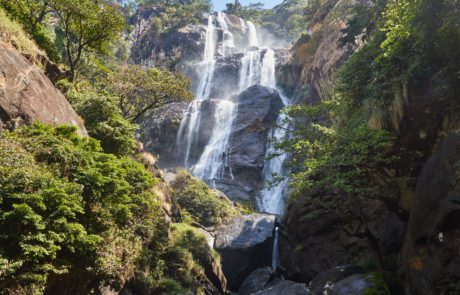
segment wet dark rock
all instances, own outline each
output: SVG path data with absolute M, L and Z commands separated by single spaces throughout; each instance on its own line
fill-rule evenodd
M 290 281 L 281 281 L 281 282 L 275 285 L 268 288 L 252 294 L 253 295 L 288 295 L 286 294 L 293 295 L 314 295 L 307 288 L 305 284 L 301 283 L 298 283 Z
M 22 125 L 29 124 L 36 121 L 57 126 L 62 124 L 71 125 L 77 127 L 79 134 L 85 136 L 87 132 L 82 121 L 64 96 L 57 90 L 49 79 L 38 67 L 30 62 L 15 49 L 0 47 L 0 129 L 14 129 Z
M 351 294 L 356 295 L 373 294 L 371 290 L 376 291 L 383 291 L 381 288 L 385 286 L 377 286 L 374 281 L 375 280 L 374 275 L 370 274 L 365 275 L 363 274 L 355 274 L 344 279 L 334 284 L 327 292 L 327 294 L 332 295 L 349 295 Z
M 253 201 L 255 194 L 259 191 L 263 184 L 263 177 L 262 172 L 264 164 L 267 142 L 268 133 L 270 129 L 275 123 L 278 114 L 283 105 L 279 94 L 276 90 L 258 85 L 254 85 L 243 92 L 237 97 L 238 105 L 238 113 L 234 122 L 230 139 L 230 144 L 228 156 L 228 166 L 231 170 L 233 174 L 233 180 L 229 182 L 230 176 L 223 180 L 217 183 L 217 187 L 233 200 L 238 200 Z
M 237 291 L 245 278 L 258 268 L 270 265 L 273 239 L 273 232 L 275 224 L 275 216 L 263 214 L 253 214 L 236 217 L 230 220 L 225 224 L 216 229 L 214 248 L 221 254 L 223 270 L 228 282 L 228 288 L 232 291 Z
M 159 155 L 159 166 L 163 168 L 169 168 L 177 165 L 179 161 L 176 150 L 176 139 L 182 117 L 187 107 L 188 103 L 184 102 L 178 102 L 166 105 L 148 114 L 141 119 L 140 130 L 139 129 L 140 139 L 143 143 L 146 150 L 154 154 Z
M 332 267 L 349 264 L 365 255 L 377 265 L 379 253 L 383 256 L 388 255 L 396 255 L 399 247 L 402 243 L 405 230 L 404 222 L 390 212 L 387 207 L 382 201 L 363 198 L 358 201 L 350 203 L 339 210 L 331 209 L 337 204 L 347 204 L 342 196 L 332 194 L 322 191 L 317 191 L 308 196 L 294 200 L 288 207 L 284 223 L 283 233 L 280 240 L 280 248 L 281 264 L 286 267 L 286 273 L 288 278 L 307 283 L 320 274 L 326 272 Z
M 229 94 L 234 93 L 238 88 L 239 78 L 239 74 L 241 66 L 241 62 L 242 54 L 236 54 L 228 57 L 224 57 L 217 59 L 214 72 L 213 79 L 213 86 L 211 90 L 211 97 L 228 97 Z
M 249 295 L 254 293 L 265 289 L 270 281 L 274 278 L 272 269 L 269 267 L 265 267 L 256 270 L 249 275 L 244 281 L 241 286 L 238 292 L 238 295 Z
M 164 12 L 164 8 L 152 6 L 153 7 L 141 7 L 132 18 L 130 22 L 134 27 L 131 36 L 132 43 L 131 50 L 131 58 L 135 63 L 166 67 L 177 70 L 184 69 L 185 63 L 183 62 L 201 59 L 205 44 L 206 24 L 188 25 L 175 29 L 165 34 L 157 31 L 158 28 L 154 25 L 155 18 Z
M 332 285 L 345 278 L 355 274 L 364 273 L 363 269 L 354 265 L 343 265 L 341 266 L 337 266 L 330 269 L 317 275 L 309 284 L 308 288 L 310 289 L 312 293 L 317 294 L 322 294 L 326 290 Z
M 460 257 L 458 256 L 460 228 L 460 186 L 459 181 L 460 137 L 459 132 L 453 132 L 441 141 L 434 153 L 425 165 L 418 180 L 416 193 L 409 220 L 407 234 L 403 249 L 401 250 L 400 261 L 403 266 L 402 270 L 405 278 L 406 294 L 439 294 L 449 288 L 449 282 L 458 281 L 460 272 Z

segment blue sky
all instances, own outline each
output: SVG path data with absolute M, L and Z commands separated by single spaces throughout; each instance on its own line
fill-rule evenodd
M 251 3 L 256 3 L 260 2 L 265 4 L 264 8 L 271 8 L 276 5 L 282 2 L 282 0 L 240 0 L 240 1 L 243 5 L 247 5 Z M 225 9 L 225 4 L 228 3 L 232 3 L 235 1 L 231 0 L 212 0 L 214 6 L 214 10 L 219 11 Z

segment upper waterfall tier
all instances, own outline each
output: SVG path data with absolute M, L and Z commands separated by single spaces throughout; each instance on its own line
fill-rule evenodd
M 187 168 L 195 175 L 227 194 L 231 199 L 246 200 L 259 205 L 259 210 L 271 213 L 281 213 L 283 207 L 282 200 L 284 185 L 271 191 L 272 173 L 280 175 L 284 174 L 283 165 L 285 157 L 275 160 L 266 161 L 266 157 L 275 150 L 269 138 L 275 136 L 277 140 L 282 140 L 286 133 L 275 128 L 279 111 L 287 103 L 277 88 L 277 68 L 286 60 L 283 49 L 270 48 L 273 42 L 267 33 L 260 34 L 258 27 L 251 22 L 223 13 L 207 16 L 202 25 L 185 27 L 183 33 L 200 31 L 201 38 L 195 41 L 201 44 L 201 54 L 190 60 L 185 54 L 183 58 L 183 70 L 191 77 L 195 99 L 184 111 L 181 122 L 178 127 L 175 147 L 169 151 L 175 153 L 175 159 L 170 167 L 179 165 Z M 167 159 L 172 159 L 168 153 Z

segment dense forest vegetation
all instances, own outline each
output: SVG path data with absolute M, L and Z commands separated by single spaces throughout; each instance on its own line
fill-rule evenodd
M 39 55 L 43 55 L 60 69 L 55 83 L 85 123 L 89 136 L 81 137 L 75 128 L 68 126 L 52 127 L 40 123 L 0 132 L 0 294 L 99 294 L 102 285 L 117 291 L 128 289 L 137 294 L 200 294 L 209 283 L 204 270 L 219 264 L 219 254 L 208 246 L 206 238 L 197 228 L 217 226 L 227 219 L 250 210 L 231 202 L 186 171 L 179 171 L 170 186 L 166 184 L 152 156 L 144 151 L 136 136 L 136 131 L 143 116 L 170 103 L 192 101 L 191 81 L 182 73 L 163 68 L 147 68 L 133 62 L 129 46 L 129 34 L 135 29 L 130 24 L 138 7 L 155 7 L 159 13 L 148 25 L 155 39 L 185 25 L 203 23 L 203 14 L 213 11 L 210 0 L 149 0 L 129 1 L 89 0 L 0 0 L 0 41 L 11 44 L 36 64 L 42 66 Z M 377 0 L 371 5 L 361 5 L 348 12 L 350 16 L 340 44 L 351 51 L 350 57 L 334 75 L 332 86 L 313 103 L 292 105 L 284 110 L 292 137 L 277 144 L 278 151 L 288 153 L 291 184 L 290 204 L 302 198 L 321 203 L 323 193 L 345 196 L 339 203 L 323 204 L 342 212 L 364 199 L 379 199 L 393 208 L 398 207 L 391 193 L 401 177 L 406 176 L 408 154 L 401 139 L 403 121 L 409 98 L 425 91 L 438 98 L 447 118 L 443 124 L 450 127 L 460 112 L 460 2 L 456 0 Z M 295 63 L 306 64 L 308 54 L 318 49 L 321 20 L 316 13 L 332 1 L 315 1 L 287 0 L 273 9 L 265 9 L 261 3 L 244 6 L 237 0 L 227 4 L 226 12 L 253 22 L 292 42 Z M 366 267 L 368 271 L 388 271 L 395 275 L 397 268 L 378 254 Z M 164 195 L 174 199 L 171 212 L 164 208 Z M 457 294 L 455 282 L 442 290 L 443 294 Z

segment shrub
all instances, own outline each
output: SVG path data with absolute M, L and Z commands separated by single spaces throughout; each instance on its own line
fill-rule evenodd
M 29 39 L 20 24 L 9 19 L 6 15 L 4 11 L 0 8 L 0 40 L 4 42 L 13 45 L 21 53 L 28 56 L 34 57 L 38 50 L 38 49 L 34 42 Z
M 229 217 L 236 215 L 237 211 L 232 205 L 229 200 L 224 197 L 221 197 L 218 192 L 211 189 L 202 181 L 194 177 L 188 172 L 184 170 L 179 170 L 172 185 L 174 189 L 174 195 L 181 209 L 189 213 L 194 221 L 205 226 L 214 226 L 219 224 L 224 220 Z
M 163 215 L 152 189 L 156 179 L 141 164 L 129 158 L 104 153 L 95 139 L 78 137 L 75 127 L 64 126 L 55 128 L 39 124 L 35 124 L 10 133 L 3 133 L 0 138 L 0 196 L 2 200 L 0 211 L 1 244 L 0 249 L 1 275 L 0 286 L 4 288 L 31 288 L 40 292 L 52 275 L 54 280 L 66 272 L 68 280 L 86 277 L 86 288 L 108 283 L 115 288 L 120 287 L 127 278 L 132 275 L 135 263 L 141 254 L 141 247 L 147 244 L 153 248 L 157 247 L 164 228 Z M 61 278 L 59 285 L 66 285 L 66 280 Z M 90 281 L 100 282 L 92 285 Z

